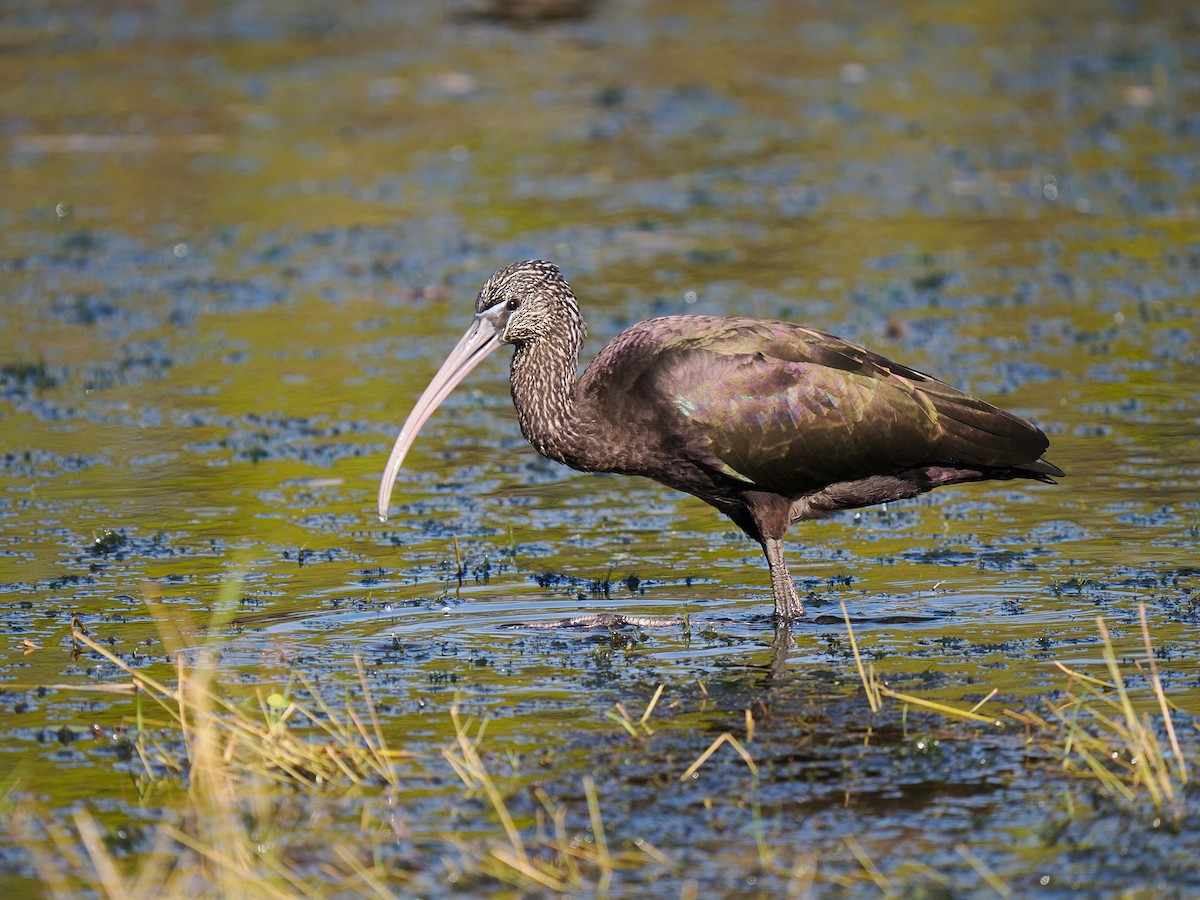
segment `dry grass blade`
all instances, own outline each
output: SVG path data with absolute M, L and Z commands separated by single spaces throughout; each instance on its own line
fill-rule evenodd
M 639 722 L 647 731 L 647 733 L 652 733 L 647 724 L 650 717 L 661 697 L 665 688 L 665 684 L 660 683 L 657 687 L 653 695 L 641 717 Z
M 37 821 L 29 806 L 19 806 L 8 822 L 9 829 L 29 854 L 34 870 L 47 894 L 61 900 L 74 900 L 78 895 L 77 885 L 73 885 L 69 873 L 81 870 L 85 864 L 78 852 L 78 843 L 53 822 Z
M 976 713 L 979 709 L 996 696 L 999 692 L 999 688 L 992 688 L 992 690 L 983 698 L 971 708 L 970 713 L 972 714 Z
M 365 705 L 371 723 L 369 728 L 349 706 L 342 715 L 332 708 L 306 679 L 300 678 L 300 683 L 313 699 L 315 710 L 293 700 L 279 713 L 260 698 L 260 719 L 251 718 L 243 707 L 220 696 L 212 685 L 211 669 L 203 667 L 193 670 L 185 668 L 183 655 L 177 657 L 177 686 L 172 689 L 129 665 L 85 634 L 76 631 L 73 636 L 82 645 L 97 653 L 131 679 L 133 687 L 167 713 L 167 724 L 180 729 L 189 765 L 195 765 L 196 728 L 210 725 L 222 738 L 221 749 L 230 764 L 247 773 L 271 780 L 313 787 L 321 784 L 347 782 L 357 785 L 376 778 L 394 786 L 399 782 L 394 763 L 408 755 L 388 750 L 376 713 L 376 707 L 359 660 L 359 703 Z M 145 745 L 145 722 L 139 710 L 138 753 L 149 776 L 154 770 L 153 762 L 178 772 L 185 768 L 159 747 L 151 758 Z M 311 740 L 302 729 L 291 728 L 290 721 L 300 716 L 308 727 L 326 736 L 325 742 Z
M 1102 617 L 1097 617 L 1097 626 L 1102 638 L 1104 658 L 1118 695 L 1121 710 L 1124 720 L 1124 728 L 1112 723 L 1108 723 L 1113 732 L 1124 739 L 1132 757 L 1132 765 L 1136 769 L 1138 778 L 1151 793 L 1155 806 L 1174 799 L 1173 785 L 1168 771 L 1164 771 L 1164 763 L 1161 751 L 1147 721 L 1139 717 L 1130 700 L 1108 629 Z
M 605 717 L 619 725 L 632 737 L 638 738 L 642 736 L 639 732 L 637 725 L 630 717 L 622 704 L 618 702 L 614 706 L 615 710 L 609 710 L 604 713 Z
M 1147 660 L 1151 673 L 1151 682 L 1163 719 L 1177 767 L 1180 784 L 1186 784 L 1188 780 L 1186 761 L 1178 740 L 1171 713 L 1158 670 L 1147 620 L 1146 607 L 1144 603 L 1138 603 L 1139 618 Z
M 882 873 L 858 840 L 852 834 L 843 838 L 846 844 L 872 882 L 887 896 L 892 896 L 894 892 L 889 881 Z
M 356 889 L 359 884 L 363 885 L 369 890 L 370 894 L 382 900 L 394 900 L 396 893 L 380 875 L 377 871 L 363 867 L 354 854 L 345 847 L 340 845 L 334 848 L 334 853 L 354 878 L 341 878 L 343 890 L 353 890 L 355 895 L 363 895 L 363 891 Z
M 121 694 L 130 695 L 136 694 L 138 689 L 136 684 L 101 684 L 97 685 L 60 683 L 42 684 L 28 684 L 12 683 L 5 686 L 10 690 L 32 690 L 71 691 L 85 693 Z
M 516 873 L 529 881 L 542 886 L 557 893 L 564 893 L 569 888 L 566 883 L 531 863 L 528 857 L 514 852 L 511 848 L 500 846 L 492 848 L 490 852 L 492 856 Z M 509 873 L 501 871 L 494 871 L 490 873 L 500 880 L 511 882 L 515 881 Z M 518 878 L 515 882 L 520 887 L 521 883 Z
M 955 845 L 954 850 L 961 855 L 983 880 L 1000 896 L 1006 900 L 1012 896 L 1012 892 L 1003 882 L 995 872 L 989 867 L 972 851 L 964 844 L 960 843 Z
M 1094 777 L 1106 792 L 1130 802 L 1136 801 L 1140 790 L 1144 790 L 1157 808 L 1174 806 L 1187 777 L 1186 763 L 1172 720 L 1171 710 L 1161 683 L 1143 607 L 1140 612 L 1143 642 L 1151 675 L 1149 679 L 1172 751 L 1169 759 L 1155 731 L 1150 715 L 1138 713 L 1121 670 L 1111 635 L 1102 617 L 1096 619 L 1102 655 L 1110 680 L 1106 681 L 1082 674 L 1061 663 L 1055 664 L 1080 686 L 1080 693 L 1070 695 L 1066 701 L 1054 707 L 1054 713 L 1067 732 L 1061 748 L 1051 748 L 1062 758 L 1064 770 Z
M 71 639 L 97 653 L 132 678 L 135 686 L 144 690 L 157 698 L 169 698 L 173 701 L 177 699 L 176 693 L 141 671 L 134 670 L 118 657 L 99 644 L 83 631 L 73 630 Z
M 500 792 L 478 753 L 477 742 L 470 739 L 460 718 L 458 707 L 453 705 L 450 712 L 456 735 L 457 756 L 449 749 L 442 750 L 443 755 L 452 766 L 468 788 L 482 788 L 507 835 L 513 859 L 519 862 L 521 871 L 529 868 L 529 859 L 520 834 Z M 483 736 L 481 728 L 478 736 Z
M 486 797 L 507 836 L 503 843 L 486 843 L 481 850 L 456 835 L 445 835 L 446 840 L 477 861 L 479 872 L 525 891 L 544 889 L 559 893 L 575 893 L 586 887 L 588 893 L 606 896 L 616 869 L 635 866 L 651 860 L 665 864 L 669 863 L 660 852 L 642 842 L 636 851 L 614 853 L 609 845 L 601 811 L 600 799 L 593 779 L 586 775 L 582 781 L 592 838 L 588 843 L 571 835 L 566 825 L 567 809 L 553 805 L 543 789 L 535 788 L 533 794 L 540 807 L 536 812 L 536 841 L 526 842 L 481 755 L 482 723 L 474 739 L 469 732 L 469 723 L 463 721 L 456 706 L 451 707 L 451 717 L 455 730 L 455 744 L 443 750 L 443 755 L 469 791 L 479 791 Z M 595 870 L 596 883 L 588 888 L 585 874 Z M 547 817 L 553 824 L 552 833 L 547 833 Z
M 614 703 L 614 711 L 605 711 L 605 717 L 619 725 L 632 737 L 652 736 L 655 731 L 649 726 L 648 722 L 664 691 L 665 685 L 660 683 L 657 687 L 641 716 L 638 720 L 634 721 L 621 702 Z
M 874 677 L 868 677 L 868 673 L 864 667 L 845 602 L 839 600 L 856 666 L 865 691 L 872 713 L 878 713 L 881 707 L 880 690 L 878 683 Z
M 360 727 L 360 731 L 377 763 L 378 769 L 390 768 L 387 761 L 386 742 L 379 719 L 376 704 L 370 701 L 371 693 L 360 655 L 354 654 L 354 661 L 360 687 L 364 697 L 368 699 L 366 706 L 367 712 L 373 728 L 374 742 L 369 738 Z
M 588 774 L 583 779 L 583 783 L 596 852 L 595 861 L 600 870 L 600 879 L 597 885 L 597 893 L 602 896 L 606 894 L 612 878 L 614 867 L 609 851 L 600 810 L 599 802 L 594 781 Z
M 100 832 L 91 816 L 83 812 L 78 812 L 73 817 L 80 840 L 94 868 L 98 880 L 109 900 L 115 900 L 129 896 L 115 862 L 105 846 Z
M 80 885 L 113 900 L 150 896 L 184 896 L 195 893 L 253 898 L 287 898 L 312 895 L 315 887 L 286 859 L 286 842 L 279 837 L 290 827 L 294 795 L 271 790 L 289 753 L 300 761 L 306 752 L 311 759 L 327 752 L 325 745 L 312 746 L 284 727 L 290 712 L 256 724 L 211 690 L 211 674 L 205 669 L 194 675 L 178 664 L 178 687 L 172 690 L 124 665 L 119 659 L 97 647 L 97 651 L 130 677 L 139 690 L 138 697 L 151 696 L 183 734 L 188 765 L 187 804 L 175 820 L 157 824 L 153 846 L 141 856 L 141 863 L 131 874 L 108 846 L 100 826 L 86 811 L 73 815 L 74 837 L 51 825 L 42 826 L 56 852 L 51 861 L 33 839 L 23 840 L 51 893 L 61 897 L 75 896 Z M 150 757 L 142 746 L 140 757 L 150 772 Z M 75 637 L 84 646 L 91 646 L 91 639 L 81 633 Z M 292 784 L 307 782 L 300 776 Z M 30 817 L 23 812 L 17 821 Z
M 1111 689 L 1111 685 L 1105 681 L 1079 672 L 1072 669 L 1060 661 L 1055 660 L 1052 664 L 1067 675 L 1073 681 L 1077 680 L 1101 689 L 1104 691 Z
M 729 743 L 743 760 L 753 775 L 757 777 L 759 772 L 758 767 L 751 756 L 742 744 L 730 732 L 724 732 L 713 741 L 688 768 L 679 778 L 681 782 L 686 781 L 694 775 L 717 750 L 724 744 Z
M 543 788 L 537 787 L 534 792 L 543 810 L 554 824 L 554 837 L 546 835 L 543 829 L 539 826 L 539 839 L 544 846 L 558 849 L 565 848 L 572 852 L 560 853 L 560 861 L 562 865 L 562 878 L 570 884 L 582 884 L 582 875 L 578 862 L 583 853 L 577 853 L 567 830 L 567 809 L 563 806 L 555 806 Z
M 900 701 L 907 704 L 918 706 L 937 712 L 947 717 L 965 719 L 999 727 L 1003 723 L 993 716 L 987 716 L 975 712 L 988 698 L 978 704 L 971 710 L 966 710 L 913 695 L 895 691 L 879 685 L 878 690 L 880 696 L 886 696 Z

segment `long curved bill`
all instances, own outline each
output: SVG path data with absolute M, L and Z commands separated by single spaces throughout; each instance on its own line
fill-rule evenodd
M 381 521 L 386 521 L 395 480 L 407 453 L 414 442 L 420 429 L 436 409 L 462 380 L 487 356 L 500 346 L 499 336 L 491 320 L 482 315 L 476 315 L 475 319 L 442 365 L 416 403 L 397 438 L 384 471 L 379 489 L 377 511 Z

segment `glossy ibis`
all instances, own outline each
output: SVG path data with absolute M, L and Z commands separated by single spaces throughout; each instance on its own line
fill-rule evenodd
M 943 485 L 982 480 L 1025 478 L 1048 483 L 1062 471 L 1041 457 L 1049 442 L 1036 426 L 935 379 L 821 331 L 786 322 L 704 316 L 664 316 L 633 325 L 604 347 L 577 382 L 576 371 L 585 328 L 576 298 L 556 265 L 535 259 L 498 269 L 478 294 L 474 320 L 419 399 L 395 442 L 380 485 L 377 513 L 386 520 L 395 477 L 420 428 L 449 393 L 483 358 L 504 343 L 512 344 L 511 391 L 523 434 L 540 453 L 578 470 L 642 475 L 700 498 L 722 512 L 762 546 L 769 565 L 777 620 L 788 621 L 805 615 L 783 557 L 781 539 L 791 524 L 842 510 L 909 498 Z

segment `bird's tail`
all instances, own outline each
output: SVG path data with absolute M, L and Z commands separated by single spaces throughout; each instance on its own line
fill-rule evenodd
M 1044 459 L 1040 458 L 1030 463 L 1012 467 L 1016 477 L 1023 477 L 1049 484 L 1056 484 L 1055 477 L 1065 477 L 1065 472 L 1058 467 Z

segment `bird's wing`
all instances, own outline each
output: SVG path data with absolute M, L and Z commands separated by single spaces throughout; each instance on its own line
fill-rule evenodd
M 695 317 L 659 321 L 655 352 L 643 351 L 631 372 L 630 389 L 657 408 L 657 422 L 692 447 L 707 446 L 712 455 L 708 463 L 726 473 L 778 493 L 795 494 L 833 483 L 931 465 L 1003 467 L 1033 462 L 1048 444 L 1038 428 L 923 373 L 895 363 L 836 337 L 789 323 Z

